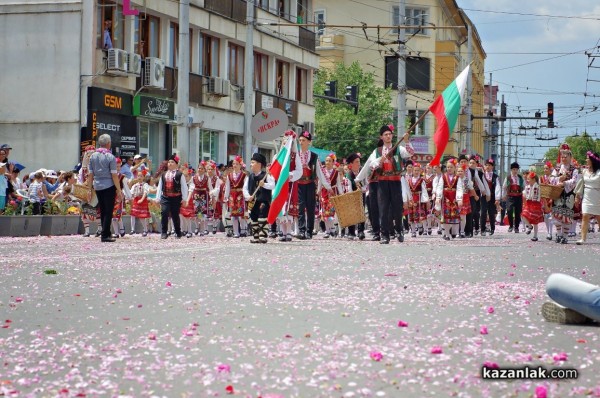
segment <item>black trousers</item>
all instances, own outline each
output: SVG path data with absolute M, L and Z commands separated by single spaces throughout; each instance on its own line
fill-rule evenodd
M 484 230 L 485 226 L 485 221 L 486 217 L 489 218 L 490 227 L 490 231 L 495 231 L 496 208 L 495 204 L 495 200 L 496 199 L 492 198 L 491 199 L 488 203 L 486 200 L 486 204 L 485 211 L 482 205 L 482 216 L 481 221 L 483 226 L 482 227 L 482 231 Z
M 374 235 L 380 235 L 380 215 L 378 201 L 378 182 L 369 182 L 369 198 L 368 202 L 369 206 L 369 218 Z
M 315 184 L 311 182 L 308 184 L 298 184 L 298 204 L 299 208 L 298 225 L 300 234 L 307 233 L 312 235 L 314 230 L 315 212 Z
M 485 197 L 482 197 L 480 193 L 477 193 L 479 200 L 475 200 L 472 196 L 470 199 L 471 203 L 471 212 L 473 219 L 473 229 L 475 230 L 479 230 L 480 228 L 481 212 L 481 204 L 482 200 L 485 200 Z M 484 223 L 482 228 L 486 228 Z
M 270 202 L 260 202 L 256 201 L 249 215 L 249 216 L 252 221 L 255 222 L 262 218 L 267 219 L 269 210 L 270 206 Z M 272 224 L 276 226 L 276 223 Z
M 378 183 L 378 204 L 381 217 L 381 234 L 388 239 L 393 228 L 394 228 L 397 234 L 401 234 L 403 229 L 402 223 L 403 211 L 403 205 L 401 181 L 380 180 Z
M 111 226 L 112 216 L 115 204 L 116 191 L 116 187 L 113 185 L 112 187 L 101 190 L 96 190 L 96 194 L 98 201 L 98 205 L 100 212 L 100 222 L 102 229 L 101 238 L 105 239 L 111 237 Z M 119 231 L 114 231 L 117 233 Z
M 479 217 L 478 224 L 482 231 L 486 231 L 486 227 L 487 213 L 488 203 L 486 199 L 485 195 L 481 196 L 480 195 L 478 215 Z
M 521 214 L 523 203 L 522 196 L 508 196 L 507 203 L 507 213 L 510 227 L 518 228 L 520 224 L 521 220 Z
M 180 220 L 179 215 L 180 210 L 181 206 L 182 196 L 170 197 L 162 196 L 160 201 L 161 205 L 161 230 L 162 234 L 166 234 L 168 230 L 168 221 L 169 215 L 172 219 L 173 223 L 177 236 L 181 236 Z

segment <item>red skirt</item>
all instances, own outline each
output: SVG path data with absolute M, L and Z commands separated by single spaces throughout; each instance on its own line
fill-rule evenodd
M 180 208 L 180 215 L 184 217 L 185 218 L 194 218 L 196 217 L 196 213 L 194 201 L 193 200 L 189 202 L 189 205 L 187 202 L 183 202 L 187 204 L 183 204 Z
M 544 217 L 542 209 L 542 203 L 538 201 L 527 200 L 524 205 L 522 212 L 521 217 L 527 219 L 531 225 L 536 225 L 544 221 Z
M 420 197 L 421 197 L 420 193 L 412 193 L 413 206 L 408 208 L 408 214 L 409 222 L 414 223 L 418 223 L 426 220 L 426 203 L 420 203 Z
M 131 216 L 142 219 L 151 218 L 151 213 L 150 215 L 149 208 L 148 199 L 141 200 L 141 197 L 133 198 L 132 205 L 130 213 Z
M 463 195 L 463 201 L 462 206 L 460 209 L 460 215 L 466 215 L 470 213 L 471 213 L 470 194 L 471 193 L 466 193 L 464 194 Z
M 234 191 L 230 192 L 230 196 L 228 204 L 229 205 L 230 213 L 231 217 L 244 217 L 245 209 L 245 201 L 243 196 L 243 192 L 240 190 L 238 191 Z
M 335 209 L 329 198 L 329 194 L 327 190 L 323 187 L 321 190 L 320 200 L 321 214 L 320 214 L 322 219 L 331 218 L 335 216 Z

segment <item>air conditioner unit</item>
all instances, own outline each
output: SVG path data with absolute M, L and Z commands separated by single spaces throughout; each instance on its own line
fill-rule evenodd
M 144 86 L 160 88 L 164 88 L 165 61 L 159 58 L 147 57 L 145 61 Z
M 121 75 L 127 72 L 128 68 L 128 54 L 126 51 L 119 49 L 113 49 L 108 49 L 108 61 L 107 72 L 114 74 Z
M 141 73 L 141 56 L 138 54 L 129 54 L 128 61 L 128 73 L 133 74 L 139 76 Z
M 225 97 L 230 96 L 230 82 L 227 80 L 223 80 L 222 83 L 222 89 L 220 94 Z
M 224 80 L 218 77 L 209 77 L 208 79 L 207 92 L 210 94 L 215 94 L 220 95 L 222 91 L 223 81 Z
M 241 86 L 240 85 L 236 91 L 236 97 L 237 101 L 242 102 L 244 102 L 245 94 L 245 87 Z

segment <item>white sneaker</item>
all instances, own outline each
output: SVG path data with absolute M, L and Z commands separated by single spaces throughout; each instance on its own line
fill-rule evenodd
M 586 323 L 590 321 L 586 316 L 568 308 L 559 305 L 553 302 L 545 302 L 542 306 L 542 315 L 546 321 L 564 324 L 581 324 Z

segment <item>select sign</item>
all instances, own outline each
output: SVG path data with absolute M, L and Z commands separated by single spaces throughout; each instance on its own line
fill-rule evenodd
M 288 128 L 288 117 L 283 110 L 276 108 L 271 108 L 269 109 L 265 109 L 256 114 L 253 118 L 251 124 L 251 131 L 253 138 L 259 141 L 271 141 L 276 139 L 283 135 Z

